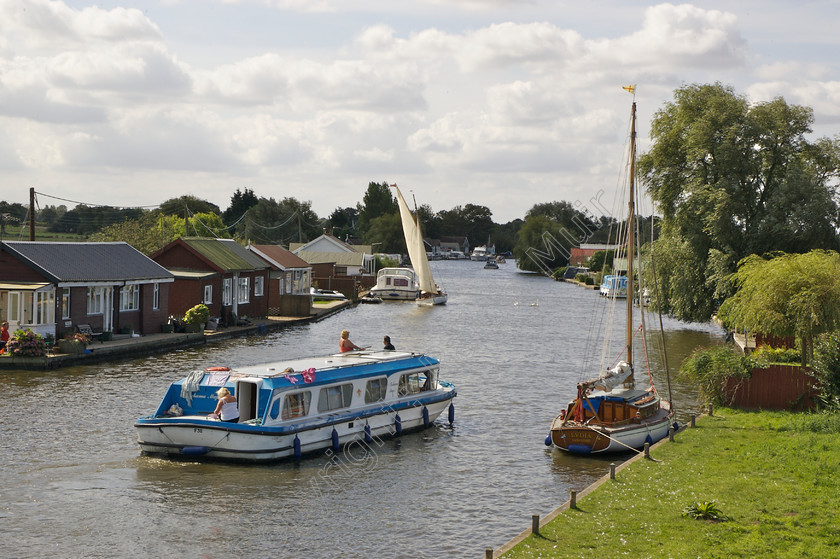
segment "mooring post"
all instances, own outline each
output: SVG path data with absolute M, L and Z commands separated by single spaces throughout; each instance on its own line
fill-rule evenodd
M 711 402 L 708 406 L 708 414 L 709 416 L 713 416 L 713 405 Z
M 651 458 L 650 457 L 650 443 L 646 442 L 644 444 L 644 457 L 647 459 Z
M 670 442 L 674 442 L 674 429 L 672 425 L 670 428 L 669 426 L 669 440 Z
M 690 426 L 691 428 L 695 428 L 696 426 L 696 414 L 694 413 L 691 414 L 690 422 Z
M 570 509 L 574 509 L 578 507 L 576 507 L 576 502 L 577 490 L 571 490 L 570 493 Z
M 494 550 L 491 548 L 486 548 L 485 553 L 485 558 L 488 559 L 493 559 L 494 555 Z
M 540 521 L 540 515 L 538 514 L 533 514 L 532 517 L 532 534 L 537 535 L 539 535 Z
M 615 479 L 616 464 L 615 463 L 611 463 L 610 466 L 610 479 L 613 480 Z

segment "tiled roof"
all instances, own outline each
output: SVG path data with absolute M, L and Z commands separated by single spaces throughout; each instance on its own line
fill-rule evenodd
M 271 264 L 278 265 L 281 269 L 298 268 L 309 268 L 311 265 L 298 256 L 278 245 L 249 245 L 248 249 L 263 257 Z
M 365 255 L 362 253 L 348 253 L 301 251 L 296 254 L 310 264 L 331 263 L 344 266 L 356 266 L 363 267 L 365 260 Z
M 172 274 L 164 268 L 125 242 L 86 243 L 3 241 L 4 249 L 34 267 L 46 277 L 54 281 L 116 281 L 173 278 Z
M 266 269 L 270 266 L 263 260 L 232 239 L 216 239 L 189 237 L 181 237 L 182 241 L 226 272 L 231 271 L 239 271 L 259 269 Z

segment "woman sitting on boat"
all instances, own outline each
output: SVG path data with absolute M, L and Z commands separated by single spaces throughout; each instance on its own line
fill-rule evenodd
M 356 345 L 351 341 L 349 339 L 349 331 L 345 329 L 346 330 L 342 330 L 340 340 L 340 352 L 342 353 L 351 351 L 356 350 L 362 350 L 363 348 Z
M 236 398 L 232 395 L 226 387 L 222 387 L 216 392 L 219 399 L 214 414 L 218 416 L 222 421 L 229 422 L 238 422 L 239 414 Z

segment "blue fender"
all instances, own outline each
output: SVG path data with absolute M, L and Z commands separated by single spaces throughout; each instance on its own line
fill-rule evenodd
M 210 448 L 205 446 L 186 446 L 182 448 L 182 453 L 186 455 L 203 455 L 209 452 Z
M 455 415 L 454 404 L 455 403 L 450 403 L 449 409 L 448 412 L 448 421 L 450 425 L 454 422 Z
M 547 446 L 551 446 L 552 442 L 551 436 L 550 434 L 545 437 L 544 444 Z
M 371 429 L 369 424 L 366 424 L 364 428 L 364 438 L 365 442 L 369 444 L 372 440 L 371 433 Z
M 402 432 L 402 428 L 401 419 L 398 413 L 395 416 L 395 421 L 394 425 L 395 427 L 396 435 L 400 436 Z
M 429 418 L 429 414 L 428 410 L 426 406 L 424 406 L 422 412 L 423 421 L 424 427 L 428 428 L 430 423 Z
M 301 443 L 299 438 L 297 434 L 296 434 L 293 442 L 294 454 L 295 459 L 299 460 L 301 457 Z
M 337 452 L 339 449 L 339 436 L 336 429 L 334 428 L 333 428 L 331 436 L 332 442 L 332 449 Z

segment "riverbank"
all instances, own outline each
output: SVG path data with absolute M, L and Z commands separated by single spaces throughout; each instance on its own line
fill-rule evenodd
M 167 352 L 186 347 L 212 343 L 232 338 L 266 334 L 289 326 L 321 320 L 353 305 L 353 301 L 341 300 L 339 301 L 319 302 L 314 304 L 309 317 L 272 317 L 252 320 L 250 324 L 243 326 L 228 327 L 214 331 L 206 330 L 202 333 L 166 333 L 142 335 L 138 337 L 124 336 L 115 336 L 111 340 L 102 342 L 94 341 L 89 344 L 85 353 L 65 354 L 51 354 L 40 357 L 18 357 L 7 355 L 0 356 L 0 370 L 44 370 L 76 365 L 82 365 L 114 360 L 140 357 Z
M 840 518 L 836 515 L 840 477 L 834 475 L 840 468 L 840 416 L 767 412 L 749 412 L 725 409 L 697 420 L 696 427 L 684 430 L 671 442 L 658 443 L 651 451 L 652 460 L 636 459 L 621 467 L 612 481 L 608 474 L 589 489 L 578 494 L 576 509 L 567 503 L 549 515 L 535 536 L 525 533 L 493 553 L 492 557 L 519 558 L 546 557 L 606 557 L 620 555 L 634 557 L 834 557 L 840 541 Z M 712 501 L 727 520 L 698 520 L 681 514 L 687 507 Z

